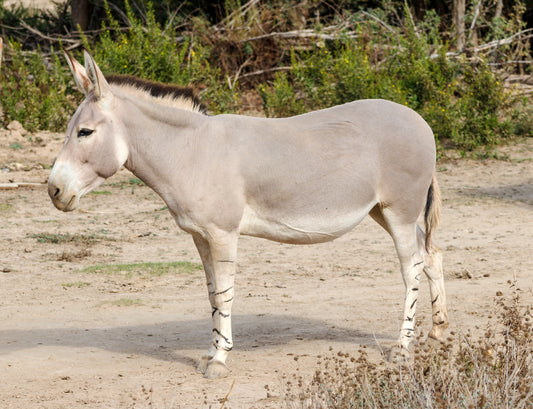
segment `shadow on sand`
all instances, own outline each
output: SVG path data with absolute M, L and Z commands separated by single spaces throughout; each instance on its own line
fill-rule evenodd
M 33 348 L 39 345 L 81 348 L 95 348 L 123 354 L 133 354 L 149 356 L 160 360 L 181 362 L 187 365 L 194 365 L 190 358 L 180 354 L 179 350 L 203 349 L 208 347 L 210 340 L 210 320 L 197 320 L 164 322 L 145 325 L 104 328 L 54 328 L 19 330 L 9 330 L 0 332 L 0 356 L 25 349 Z M 327 340 L 345 342 L 353 344 L 355 349 L 357 345 L 363 344 L 378 349 L 373 334 L 337 326 L 333 327 L 325 321 L 284 315 L 235 315 L 234 320 L 234 343 L 239 350 L 247 351 L 286 344 L 296 340 Z M 379 333 L 374 336 L 381 341 L 388 342 L 394 339 Z

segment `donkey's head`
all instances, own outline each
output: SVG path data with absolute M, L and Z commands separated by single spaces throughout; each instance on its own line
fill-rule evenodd
M 78 89 L 85 94 L 86 98 L 80 105 L 69 123 L 64 144 L 51 172 L 48 183 L 48 192 L 55 206 L 59 209 L 65 211 L 70 211 L 77 208 L 81 197 L 101 184 L 103 180 L 111 176 L 118 171 L 128 158 L 128 148 L 126 143 L 124 126 L 114 113 L 116 100 L 107 81 L 91 56 L 85 51 L 85 68 L 67 53 L 65 53 L 69 65 L 74 77 Z

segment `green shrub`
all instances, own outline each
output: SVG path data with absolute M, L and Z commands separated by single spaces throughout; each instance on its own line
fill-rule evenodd
M 10 62 L 2 65 L 0 95 L 0 101 L 4 115 L 3 120 L 5 124 L 17 119 L 27 130 L 32 131 L 43 129 L 58 131 L 64 130 L 67 122 L 73 111 L 74 107 L 79 99 L 70 95 L 78 95 L 74 91 L 70 82 L 70 74 L 66 75 L 64 62 L 54 55 L 49 58 L 43 56 L 40 51 L 23 52 L 19 43 L 10 40 L 6 47 L 10 52 Z
M 384 98 L 410 107 L 420 113 L 432 127 L 438 145 L 452 145 L 464 150 L 493 145 L 514 135 L 532 136 L 533 132 L 533 113 L 527 100 L 517 98 L 503 88 L 503 84 L 485 62 L 504 60 L 503 49 L 526 60 L 529 52 L 523 43 L 498 48 L 499 55 L 477 53 L 475 59 L 449 57 L 447 44 L 449 33 L 441 31 L 440 17 L 433 11 L 418 14 L 419 20 L 416 25 L 407 7 L 402 11 L 392 4 L 383 4 L 384 10 L 372 10 L 373 19 L 355 11 L 351 2 L 342 3 L 351 9 L 340 26 L 334 19 L 336 12 L 323 19 L 310 18 L 315 6 L 313 2 L 295 6 L 283 0 L 253 4 L 241 8 L 242 1 L 225 1 L 226 18 L 214 27 L 205 18 L 170 15 L 164 21 L 160 3 L 153 7 L 149 0 L 134 9 L 124 0 L 124 13 L 118 13 L 103 2 L 106 13 L 100 34 L 90 38 L 82 36 L 82 41 L 106 74 L 129 74 L 166 83 L 193 86 L 211 113 L 239 112 L 242 95 L 251 96 L 257 88 L 267 116 L 284 117 L 364 98 Z M 5 123 L 17 118 L 30 131 L 38 129 L 63 130 L 82 96 L 74 90 L 71 75 L 61 57 L 56 57 L 53 49 L 46 49 L 47 58 L 39 51 L 23 51 L 20 44 L 28 40 L 21 37 L 19 41 L 11 40 L 6 47 L 6 59 L 2 68 L 0 95 Z M 517 3 L 511 16 L 499 18 L 493 28 L 480 30 L 490 39 L 509 35 L 524 27 L 520 19 L 524 9 Z M 332 32 L 331 27 L 342 27 L 347 31 L 334 32 L 336 40 L 322 40 L 315 37 L 290 37 L 286 40 L 268 34 L 276 32 L 298 33 L 307 30 Z M 0 16 L 14 20 L 16 15 L 30 23 L 39 17 L 17 9 L 10 14 L 1 9 Z M 119 23 L 117 15 L 129 25 L 125 28 Z M 46 20 L 45 28 L 59 25 Z
M 270 116 L 286 116 L 366 98 L 383 98 L 408 106 L 420 113 L 433 129 L 437 143 L 447 140 L 460 149 L 472 150 L 482 146 L 491 146 L 519 131 L 524 135 L 531 135 L 532 128 L 525 119 L 528 110 L 516 110 L 517 99 L 504 89 L 503 84 L 482 60 L 475 64 L 462 58 L 452 59 L 447 56 L 447 48 L 442 42 L 434 27 L 427 33 L 419 30 L 412 24 L 407 24 L 397 47 L 385 47 L 380 44 L 382 38 L 379 33 L 375 33 L 375 38 L 364 37 L 316 46 L 310 51 L 298 52 L 292 59 L 291 71 L 277 76 L 271 84 L 261 84 L 260 89 L 266 114 Z M 430 50 L 439 50 L 435 54 Z
M 156 20 L 152 6 L 148 3 L 145 19 L 141 20 L 135 16 L 128 2 L 125 2 L 126 13 L 130 26 L 126 31 L 121 30 L 120 23 L 113 17 L 106 1 L 107 23 L 103 23 L 103 32 L 93 46 L 84 37 L 84 45 L 91 53 L 104 73 L 125 74 L 133 75 L 146 79 L 185 86 L 194 85 L 204 90 L 200 95 L 201 99 L 210 103 L 210 111 L 216 113 L 236 110 L 238 99 L 235 86 L 230 87 L 221 75 L 219 70 L 211 66 L 209 60 L 211 49 L 197 42 L 193 42 L 186 36 L 177 42 L 173 28 L 169 23 L 162 29 Z

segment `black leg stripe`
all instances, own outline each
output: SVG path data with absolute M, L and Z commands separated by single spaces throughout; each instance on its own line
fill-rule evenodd
M 432 304 L 433 304 L 438 300 L 439 296 L 438 294 L 433 301 L 432 299 Z
M 215 292 L 214 294 L 215 296 L 223 294 L 233 289 L 233 286 L 230 287 L 225 290 L 219 292 Z
M 225 343 L 231 344 L 233 344 L 229 342 L 228 338 L 223 335 L 220 331 L 215 328 L 213 328 L 213 332 L 215 332 L 227 342 Z
M 415 299 L 411 305 L 410 308 L 411 310 L 413 308 L 417 301 L 417 299 Z

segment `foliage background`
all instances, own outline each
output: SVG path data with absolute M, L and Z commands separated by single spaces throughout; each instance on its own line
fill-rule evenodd
M 491 146 L 516 136 L 532 136 L 533 126 L 530 93 L 508 87 L 505 79 L 512 75 L 528 75 L 531 68 L 530 41 L 533 32 L 526 27 L 529 14 L 528 5 L 520 1 L 484 3 L 477 1 L 467 2 L 465 22 L 468 42 L 464 48 L 457 49 L 452 3 L 440 1 L 423 2 L 377 1 L 358 2 L 346 0 L 333 4 L 316 0 L 298 1 L 279 0 L 268 2 L 253 0 L 243 4 L 238 0 L 210 2 L 124 0 L 90 2 L 90 19 L 85 31 L 73 26 L 68 2 L 58 3 L 54 11 L 39 11 L 19 6 L 0 8 L 0 22 L 6 43 L 0 82 L 0 96 L 4 125 L 17 118 L 27 129 L 63 130 L 81 98 L 76 92 L 59 49 L 66 48 L 80 59 L 82 46 L 91 52 L 105 73 L 125 73 L 163 82 L 194 86 L 211 113 L 249 113 L 270 116 L 288 116 L 363 98 L 385 98 L 413 108 L 423 116 L 432 127 L 440 147 L 453 146 L 465 152 L 483 147 L 487 153 Z

